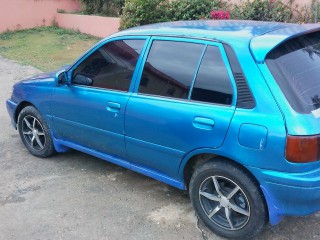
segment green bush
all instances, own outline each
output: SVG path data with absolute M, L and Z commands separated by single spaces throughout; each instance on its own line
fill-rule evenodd
M 169 9 L 169 4 L 170 4 L 168 0 L 126 0 L 121 17 L 120 25 L 120 29 L 124 29 L 137 26 L 148 24 L 161 22 L 168 21 Z
M 210 12 L 214 9 L 224 9 L 228 6 L 224 1 L 218 0 L 178 0 L 174 1 L 164 0 L 126 0 L 121 17 L 120 29 L 125 29 L 131 27 L 160 22 L 169 21 L 187 20 L 210 19 Z
M 313 22 L 319 22 L 320 20 L 320 1 L 318 0 L 312 0 L 312 10 L 311 8 L 312 15 L 311 17 Z
M 282 22 L 289 22 L 292 16 L 292 12 L 290 6 L 284 4 L 278 0 L 248 0 L 240 5 L 236 5 L 235 4 L 231 12 L 231 18 L 235 19 L 248 20 L 273 21 Z
M 178 0 L 172 2 L 170 8 L 171 13 L 170 16 L 170 20 L 174 21 L 181 20 L 191 20 L 206 19 L 210 19 L 210 13 L 213 9 L 218 10 L 224 9 L 228 8 L 226 2 L 219 0 Z
M 84 5 L 84 9 L 83 13 L 85 14 L 94 15 L 101 15 L 105 16 L 116 17 L 120 16 L 122 12 L 122 8 L 124 5 L 125 0 L 80 0 L 82 1 Z
M 295 4 L 294 5 L 295 0 L 288 0 L 287 4 L 285 4 L 280 0 L 243 0 L 243 2 L 239 4 L 229 4 L 227 0 L 176 0 L 172 1 L 168 0 L 125 0 L 125 3 L 121 17 L 120 29 L 125 29 L 131 27 L 167 21 L 189 20 L 208 19 L 229 19 L 229 12 L 232 19 L 265 21 L 288 22 L 308 22 L 311 18 L 311 12 L 309 8 L 304 9 Z M 294 18 L 292 15 L 293 11 L 295 14 Z M 320 18 L 320 14 L 319 12 L 318 19 Z

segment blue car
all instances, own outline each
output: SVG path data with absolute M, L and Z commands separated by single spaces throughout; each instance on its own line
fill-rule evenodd
M 49 157 L 55 153 L 75 149 L 146 175 L 180 189 L 189 191 L 190 199 L 199 218 L 215 233 L 227 238 L 247 239 L 259 234 L 268 222 L 273 225 L 278 224 L 283 216 L 291 215 L 295 216 L 311 214 L 320 210 L 320 24 L 294 24 L 247 21 L 187 21 L 155 24 L 135 28 L 120 32 L 103 39 L 70 66 L 57 72 L 43 74 L 22 81 L 14 85 L 12 97 L 6 103 L 14 128 L 18 129 L 22 141 L 31 154 L 40 157 Z

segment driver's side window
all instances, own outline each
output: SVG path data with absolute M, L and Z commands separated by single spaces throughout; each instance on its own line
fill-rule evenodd
M 146 41 L 141 39 L 139 40 L 119 40 L 108 43 L 98 49 L 89 56 L 73 71 L 72 78 L 72 84 L 90 86 L 100 88 L 117 90 L 122 91 L 128 91 L 136 64 L 145 42 Z

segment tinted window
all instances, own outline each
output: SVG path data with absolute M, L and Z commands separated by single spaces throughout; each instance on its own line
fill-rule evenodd
M 309 113 L 313 110 L 320 108 L 320 83 L 319 79 L 320 73 L 320 32 L 315 32 L 317 33 L 308 34 L 304 36 L 292 39 L 274 49 L 267 57 L 266 61 L 269 68 L 274 77 L 293 109 L 301 113 Z
M 141 51 L 143 47 L 145 40 L 121 40 L 108 43 L 97 50 L 81 63 L 73 72 L 73 84 L 89 85 L 100 88 L 128 91 L 133 73 Z M 83 81 L 83 79 L 88 79 L 92 79 L 92 83 L 89 81 Z
M 227 70 L 222 58 L 219 48 L 214 46 L 208 46 L 208 47 L 202 60 L 196 79 L 192 92 L 191 99 L 194 100 L 207 102 L 221 104 L 226 104 L 230 105 L 232 101 L 232 88 Z
M 141 93 L 186 99 L 188 95 L 202 52 L 205 45 L 182 42 L 158 41 L 154 41 L 153 43 L 144 68 L 139 88 L 139 93 Z

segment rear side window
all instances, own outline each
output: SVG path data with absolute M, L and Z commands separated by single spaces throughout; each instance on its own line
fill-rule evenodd
M 227 70 L 221 55 L 219 48 L 214 46 L 208 46 L 205 53 L 200 66 L 196 79 L 192 92 L 191 99 L 193 100 L 206 102 L 219 104 L 223 104 L 230 105 L 232 101 L 232 88 Z
M 152 45 L 145 65 L 143 71 L 139 88 L 139 93 L 162 96 L 183 99 L 187 99 L 201 56 L 204 49 L 204 45 L 184 42 L 162 41 L 154 41 Z
M 277 47 L 268 54 L 266 62 L 270 70 L 282 91 L 290 104 L 294 110 L 300 113 L 309 113 L 314 110 L 320 108 L 320 32 L 316 32 L 292 39 Z
M 145 40 L 119 40 L 107 43 L 94 52 L 83 61 L 73 72 L 73 84 L 82 85 L 89 85 L 93 87 L 116 90 L 123 91 L 128 91 L 134 71 L 138 59 L 145 42 Z M 82 80 L 85 76 L 88 80 L 86 81 L 79 81 L 78 79 Z

